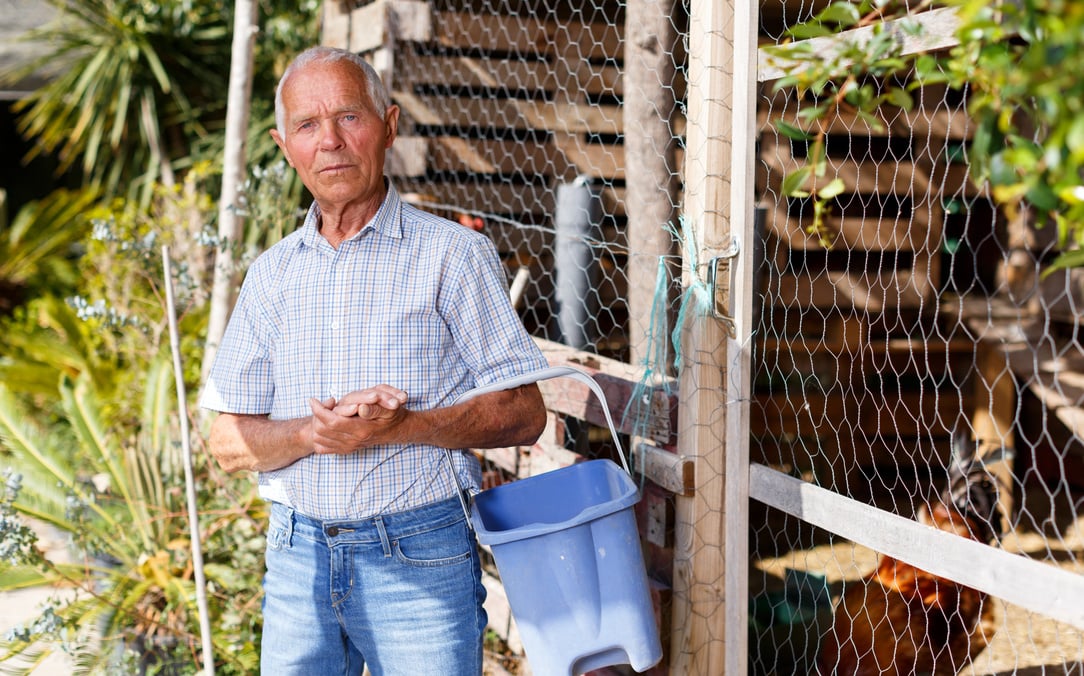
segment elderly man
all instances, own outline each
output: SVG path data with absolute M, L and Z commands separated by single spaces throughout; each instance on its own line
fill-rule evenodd
M 479 486 L 478 461 L 464 449 L 534 443 L 545 424 L 544 406 L 537 386 L 529 385 L 453 404 L 457 396 L 475 387 L 545 368 L 546 362 L 512 309 L 494 246 L 484 235 L 406 205 L 383 175 L 385 152 L 395 141 L 399 115 L 375 73 L 359 56 L 320 46 L 302 53 L 283 74 L 276 95 L 277 128 L 271 135 L 315 199 L 301 228 L 265 252 L 250 267 L 200 403 L 219 413 L 211 427 L 210 450 L 225 471 L 257 470 L 260 494 L 272 502 L 267 547 L 261 667 L 264 674 L 359 674 L 366 665 L 374 675 L 480 675 L 485 615 L 477 549 L 460 502 L 454 472 L 465 487 Z M 454 449 L 451 468 L 444 449 Z

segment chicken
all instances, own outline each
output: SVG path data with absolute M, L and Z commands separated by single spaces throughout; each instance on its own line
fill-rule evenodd
M 935 575 L 888 556 L 882 556 L 875 571 L 858 583 L 847 586 L 835 610 L 832 630 L 825 636 L 816 665 L 816 674 L 846 676 L 934 674 L 955 674 L 986 646 L 994 631 L 994 606 L 983 593 Z M 976 462 L 970 441 L 957 437 L 953 445 L 953 460 L 949 472 L 949 486 L 930 507 L 920 509 L 919 519 L 941 530 L 988 544 L 1002 534 L 1003 518 L 998 507 L 998 486 L 985 468 L 994 458 Z

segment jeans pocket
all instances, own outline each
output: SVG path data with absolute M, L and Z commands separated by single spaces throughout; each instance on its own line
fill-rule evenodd
M 292 513 L 290 509 L 275 505 L 271 509 L 266 537 L 268 549 L 278 551 L 289 548 L 292 534 Z
M 393 542 L 397 558 L 402 562 L 411 565 L 423 567 L 445 566 L 461 563 L 469 560 L 473 551 L 474 543 L 463 519 L 453 523 L 436 529 L 397 538 Z

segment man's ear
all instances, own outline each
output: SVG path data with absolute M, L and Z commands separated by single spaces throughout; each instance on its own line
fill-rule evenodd
M 277 129 L 271 129 L 269 132 L 278 147 L 279 147 L 288 163 L 291 167 L 295 167 L 288 151 L 284 140 Z
M 386 140 L 385 147 L 390 148 L 397 136 L 398 124 L 400 109 L 397 105 L 390 105 L 385 114 L 385 122 Z

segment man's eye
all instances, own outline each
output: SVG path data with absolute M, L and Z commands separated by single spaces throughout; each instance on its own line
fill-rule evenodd
M 356 121 L 359 117 L 355 114 L 345 114 L 342 119 L 345 121 L 350 122 Z

